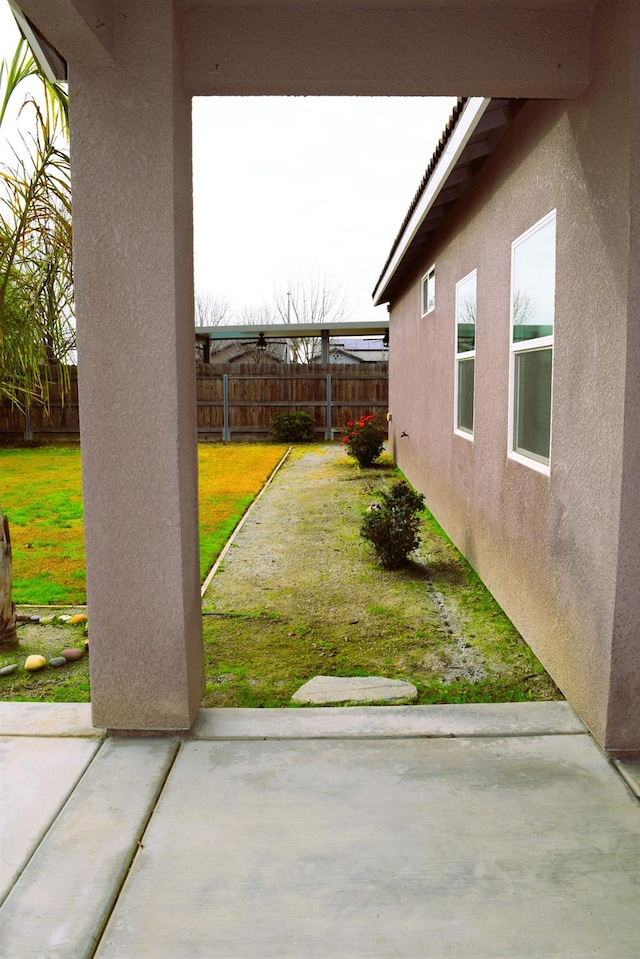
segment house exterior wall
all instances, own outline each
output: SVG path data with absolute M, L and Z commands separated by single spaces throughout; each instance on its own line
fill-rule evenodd
M 630 173 L 632 24 L 625 3 L 601 6 L 592 63 L 594 79 L 588 92 L 573 102 L 530 101 L 523 107 L 496 150 L 427 250 L 411 281 L 391 305 L 390 402 L 393 449 L 400 467 L 425 496 L 436 517 L 477 571 L 601 743 L 620 750 L 640 748 L 638 634 L 628 629 L 620 646 L 614 622 L 621 614 L 627 625 L 635 612 L 617 586 L 625 562 L 637 552 L 638 513 L 628 509 L 625 521 L 629 547 L 619 563 L 620 512 L 623 483 L 628 326 L 632 306 L 629 287 Z M 552 209 L 556 210 L 556 282 L 551 465 L 547 476 L 507 457 L 508 427 L 511 243 Z M 454 434 L 455 283 L 477 268 L 475 423 L 473 442 Z M 436 309 L 421 319 L 420 279 L 436 263 Z

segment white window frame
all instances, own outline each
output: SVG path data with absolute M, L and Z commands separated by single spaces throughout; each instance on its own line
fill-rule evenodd
M 424 317 L 435 310 L 435 264 L 433 264 L 422 277 L 420 286 L 421 308 L 421 317 Z M 429 281 L 432 277 L 433 281 L 433 304 L 430 308 L 428 305 L 428 295 Z
M 477 267 L 457 281 L 455 289 L 454 327 L 454 351 L 455 357 L 454 380 L 454 434 L 473 442 L 475 427 L 475 386 L 476 382 L 475 371 L 475 363 L 476 353 L 475 344 L 473 350 L 460 353 L 458 351 L 458 301 L 460 289 L 471 277 L 475 277 L 476 285 L 476 336 L 477 334 Z M 474 359 L 474 383 L 473 414 L 474 430 L 468 431 L 458 426 L 459 412 L 459 398 L 458 393 L 460 361 Z
M 556 208 L 546 215 L 513 241 L 511 248 L 510 311 L 509 322 L 510 359 L 509 378 L 508 427 L 508 458 L 549 477 L 552 443 L 553 405 L 553 353 L 555 326 L 555 315 L 554 319 L 554 333 L 549 336 L 514 342 L 513 335 L 514 253 L 517 247 L 551 222 L 556 220 Z M 543 458 L 533 453 L 524 453 L 516 450 L 516 357 L 527 352 L 540 351 L 551 348 L 552 356 L 551 414 L 549 432 L 549 459 Z

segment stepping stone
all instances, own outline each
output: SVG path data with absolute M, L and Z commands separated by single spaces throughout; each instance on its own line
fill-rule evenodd
M 300 688 L 292 697 L 292 701 L 297 703 L 322 704 L 355 702 L 362 703 L 376 702 L 403 703 L 416 700 L 418 694 L 415 686 L 408 682 L 380 677 L 350 677 L 316 676 Z

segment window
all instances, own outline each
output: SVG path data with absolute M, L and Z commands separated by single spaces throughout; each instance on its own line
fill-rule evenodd
M 475 351 L 477 290 L 477 271 L 474 270 L 457 283 L 455 293 L 456 346 L 454 430 L 467 438 L 473 438 L 474 418 Z
M 552 211 L 512 244 L 511 304 L 510 428 L 509 456 L 545 473 L 549 470 L 551 439 L 552 367 L 554 325 L 556 213 Z
M 423 277 L 421 283 L 421 298 L 422 316 L 423 316 L 435 309 L 435 266 L 434 264 Z

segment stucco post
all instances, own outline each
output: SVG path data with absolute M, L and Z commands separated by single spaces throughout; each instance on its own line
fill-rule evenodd
M 191 132 L 190 99 L 183 90 L 180 36 L 171 0 L 142 0 L 114 6 L 113 61 L 98 65 L 72 61 L 70 80 L 72 164 L 80 403 L 93 722 L 115 729 L 182 729 L 191 726 L 202 695 L 203 673 L 198 558 L 197 469 L 192 259 Z
M 640 437 L 638 429 L 640 414 L 640 280 L 637 267 L 640 250 L 640 115 L 636 94 L 640 80 L 640 12 L 634 3 L 618 4 L 618 10 L 628 9 L 628 21 L 622 19 L 629 48 L 623 48 L 627 55 L 628 83 L 626 94 L 629 113 L 627 123 L 629 135 L 629 260 L 625 273 L 627 282 L 626 353 L 624 392 L 624 426 L 622 436 L 622 466 L 616 595 L 611 652 L 606 735 L 604 745 L 613 752 L 640 754 L 640 592 L 638 585 L 640 578 Z

